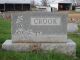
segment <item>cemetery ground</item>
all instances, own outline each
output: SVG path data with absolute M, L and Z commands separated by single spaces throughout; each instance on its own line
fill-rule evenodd
M 76 54 L 77 58 L 70 56 L 59 53 L 56 53 L 52 51 L 50 53 L 50 51 L 46 53 L 45 53 L 41 51 L 35 52 L 29 51 L 31 52 L 16 52 L 10 51 L 6 51 L 1 48 L 2 44 L 6 41 L 4 40 L 11 39 L 11 20 L 4 20 L 1 16 L 0 18 L 0 60 L 80 60 L 80 35 L 75 33 L 77 33 L 77 32 L 73 33 L 68 33 L 68 38 L 70 38 L 74 41 L 76 42 L 77 46 L 76 50 L 77 50 Z M 80 25 L 79 27 L 79 31 L 77 31 L 80 32 Z

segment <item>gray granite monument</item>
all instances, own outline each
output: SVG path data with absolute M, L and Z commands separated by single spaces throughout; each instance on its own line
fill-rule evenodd
M 64 53 L 68 55 L 75 55 L 76 53 L 76 45 L 72 40 L 68 39 L 67 38 L 67 15 L 66 13 L 54 12 L 56 13 L 50 12 L 44 12 L 36 11 L 38 12 L 31 11 L 27 11 L 29 12 L 17 12 L 12 14 L 12 25 L 11 29 L 12 33 L 12 38 L 11 40 L 7 40 L 3 43 L 2 48 L 6 50 L 19 51 L 23 51 L 38 50 L 36 49 L 43 50 L 53 50 L 59 52 Z

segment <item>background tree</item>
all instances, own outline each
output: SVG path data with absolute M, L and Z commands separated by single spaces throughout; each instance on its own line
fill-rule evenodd
M 32 0 L 31 2 L 31 6 L 34 7 L 35 7 L 35 0 Z
M 48 0 L 42 0 L 42 4 L 43 6 L 47 6 Z

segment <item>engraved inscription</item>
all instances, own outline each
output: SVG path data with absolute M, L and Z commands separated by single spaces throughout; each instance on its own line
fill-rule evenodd
M 31 18 L 31 25 L 60 25 L 61 19 L 59 18 Z

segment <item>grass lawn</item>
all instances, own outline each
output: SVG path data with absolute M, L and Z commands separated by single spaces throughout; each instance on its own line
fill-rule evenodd
M 5 40 L 10 39 L 11 39 L 11 21 L 10 20 L 6 21 L 8 20 L 2 20 L 4 19 L 0 18 L 0 60 L 80 60 L 80 35 L 78 35 L 74 33 L 70 33 L 68 34 L 69 38 L 73 39 L 76 43 L 77 45 L 77 53 L 76 51 L 77 55 L 77 58 L 76 59 L 70 56 L 65 55 L 63 54 L 51 52 L 46 53 L 42 52 L 38 51 L 40 52 L 19 52 L 5 51 L 1 49 L 2 42 L 3 44 Z

